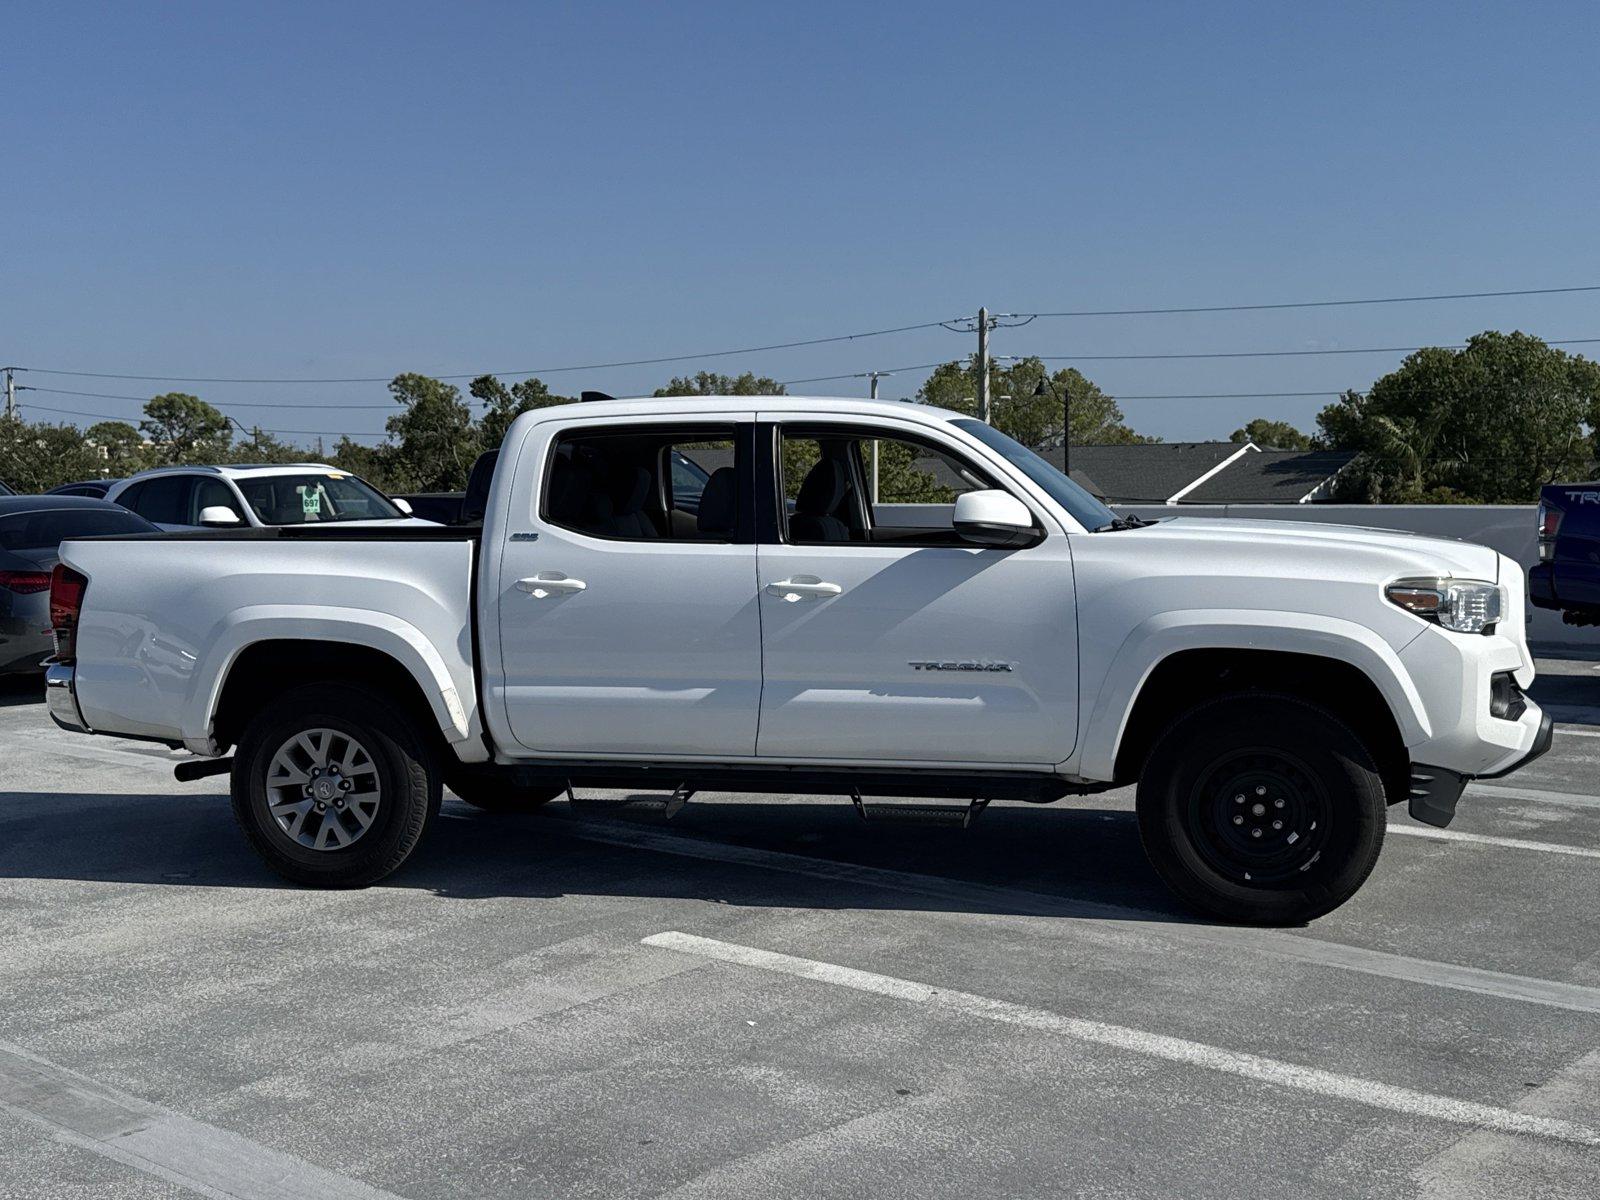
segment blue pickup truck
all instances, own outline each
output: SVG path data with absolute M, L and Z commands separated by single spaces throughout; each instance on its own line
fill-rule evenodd
M 1537 514 L 1538 563 L 1529 572 L 1529 598 L 1536 607 L 1561 610 L 1565 623 L 1577 626 L 1600 625 L 1600 482 L 1545 485 L 1542 489 Z

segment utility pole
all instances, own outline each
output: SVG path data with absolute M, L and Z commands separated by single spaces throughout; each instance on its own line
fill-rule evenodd
M 4 367 L 5 405 L 4 415 L 7 420 L 15 420 L 17 416 L 13 367 Z
M 977 324 L 978 346 L 978 381 L 977 418 L 985 424 L 991 424 L 990 375 L 990 364 L 988 347 L 989 317 L 986 307 L 980 307 Z

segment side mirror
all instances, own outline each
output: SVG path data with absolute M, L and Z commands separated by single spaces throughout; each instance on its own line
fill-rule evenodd
M 199 514 L 199 523 L 206 527 L 233 527 L 241 524 L 242 520 L 238 513 L 229 507 L 219 505 L 204 507 Z
M 1007 492 L 1000 490 L 981 490 L 964 493 L 956 498 L 952 525 L 964 540 L 979 545 L 994 547 L 1017 547 L 1033 543 L 1039 536 L 1032 513 L 1023 503 Z
M 413 509 L 410 503 L 402 497 L 390 497 L 392 503 L 403 513 L 407 515 L 413 515 Z

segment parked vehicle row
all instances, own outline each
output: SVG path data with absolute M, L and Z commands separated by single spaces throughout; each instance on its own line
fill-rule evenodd
M 1298 923 L 1338 907 L 1375 866 L 1391 803 L 1434 825 L 1448 825 L 1467 781 L 1512 772 L 1550 746 L 1552 722 L 1525 693 L 1533 678 L 1519 565 L 1483 546 L 1365 529 L 1272 521 L 1119 518 L 1037 455 L 986 424 L 925 405 L 784 397 L 714 397 L 578 403 L 522 414 L 462 500 L 481 525 L 354 528 L 356 520 L 254 528 L 248 491 L 234 528 L 198 540 L 132 535 L 66 542 L 50 593 L 59 654 L 46 679 L 50 713 L 64 729 L 162 741 L 206 757 L 185 776 L 229 771 L 237 820 L 265 860 L 290 879 L 323 886 L 367 885 L 402 865 L 436 816 L 443 785 L 482 808 L 534 808 L 572 785 L 661 787 L 679 807 L 697 788 L 851 795 L 961 798 L 969 820 L 993 797 L 1046 801 L 1136 782 L 1139 829 L 1156 870 L 1191 905 L 1233 920 Z M 179 515 L 200 518 L 212 506 L 194 495 Z
M 0 675 L 40 671 L 53 648 L 49 607 L 49 594 L 52 571 L 59 560 L 58 551 L 61 541 L 76 537 L 155 532 L 155 527 L 134 513 L 97 499 L 55 496 L 0 496 Z

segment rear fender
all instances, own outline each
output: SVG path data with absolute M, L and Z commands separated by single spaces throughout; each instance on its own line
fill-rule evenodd
M 464 762 L 487 758 L 469 664 L 459 664 L 455 675 L 439 651 L 419 629 L 397 617 L 380 612 L 315 605 L 264 605 L 248 607 L 229 614 L 221 623 L 205 657 L 193 675 L 198 684 L 183 709 L 183 743 L 198 754 L 219 754 L 212 739 L 213 723 L 228 674 L 241 652 L 254 643 L 276 640 L 321 641 L 361 646 L 384 653 L 401 665 L 417 683 L 443 735 Z

